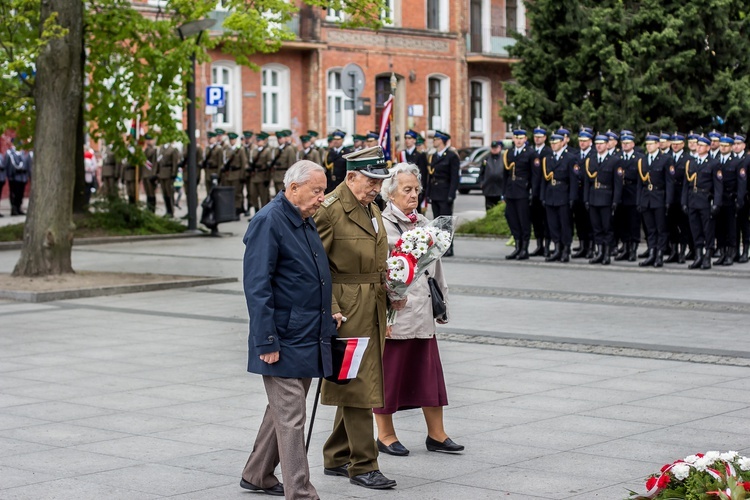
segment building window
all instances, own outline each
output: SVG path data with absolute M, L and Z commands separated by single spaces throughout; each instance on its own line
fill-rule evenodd
M 427 0 L 427 28 L 442 31 L 448 31 L 449 24 L 448 0 Z
M 381 10 L 381 14 L 380 18 L 384 25 L 389 26 L 395 26 L 395 0 L 385 0 L 384 4 L 384 8 Z
M 440 129 L 446 131 L 450 127 L 449 106 L 450 97 L 449 84 L 449 80 L 446 76 L 437 75 L 428 77 L 428 127 L 432 130 Z
M 470 85 L 471 121 L 471 132 L 484 132 L 483 119 L 483 87 L 482 82 L 472 81 Z
M 375 123 L 373 131 L 378 132 L 380 131 L 380 124 L 385 103 L 391 95 L 390 75 L 386 76 L 382 76 L 376 77 L 375 84 Z
M 343 21 L 345 16 L 343 9 L 328 8 L 326 11 L 326 20 L 335 22 L 336 21 Z
M 506 13 L 506 30 L 507 36 L 511 36 L 511 34 L 518 31 L 518 15 L 517 0 L 507 0 L 505 9 Z
M 211 71 L 211 86 L 223 86 L 225 98 L 224 106 L 216 108 L 216 112 L 213 116 L 213 123 L 215 127 L 231 127 L 233 119 L 231 105 L 234 105 L 233 100 L 234 96 L 232 88 L 234 68 L 220 65 L 213 65 Z
M 327 124 L 329 132 L 338 128 L 351 134 L 354 112 L 352 109 L 346 109 L 346 103 L 351 100 L 344 94 L 341 69 L 333 69 L 328 72 L 327 87 Z
M 261 75 L 261 96 L 262 118 L 262 127 L 271 130 L 277 130 L 289 128 L 290 118 L 289 114 L 290 105 L 289 70 L 284 66 L 273 64 L 262 67 Z

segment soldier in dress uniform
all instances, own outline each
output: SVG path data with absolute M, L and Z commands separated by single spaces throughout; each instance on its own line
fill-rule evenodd
M 567 151 L 574 154 L 578 154 L 579 150 L 573 147 L 570 143 L 570 138 L 571 134 L 569 130 L 563 127 L 561 127 L 556 130 L 556 134 L 563 136 L 563 151 Z M 593 138 L 593 132 L 587 129 L 587 132 L 591 133 Z
M 541 165 L 542 175 L 540 189 L 540 195 L 541 201 L 546 211 L 546 219 L 549 226 L 550 236 L 555 245 L 554 252 L 545 258 L 546 262 L 556 261 L 569 262 L 572 240 L 572 218 L 571 214 L 572 206 L 578 192 L 575 172 L 578 168 L 578 157 L 574 154 L 563 150 L 563 136 L 553 133 L 550 138 L 550 154 L 541 157 Z
M 343 143 L 346 133 L 340 130 L 337 130 L 331 133 L 329 141 L 329 147 L 323 158 L 324 165 L 327 169 L 329 182 L 327 192 L 333 191 L 344 179 L 346 175 L 346 160 L 343 155 L 353 152 L 349 149 L 343 147 Z
M 429 198 L 432 208 L 433 217 L 436 218 L 442 215 L 453 216 L 453 206 L 458 187 L 460 160 L 458 156 L 448 144 L 451 138 L 450 134 L 436 129 L 433 139 L 433 146 L 436 150 L 434 154 L 427 156 L 427 167 L 429 190 Z M 452 243 L 445 255 L 446 257 L 453 256 L 453 247 Z
M 612 225 L 612 217 L 617 201 L 621 198 L 622 178 L 617 172 L 618 158 L 614 155 L 608 155 L 608 136 L 601 134 L 595 137 L 596 154 L 585 160 L 584 197 L 584 202 L 590 217 L 596 251 L 589 263 L 609 265 L 611 261 L 610 249 L 614 244 L 614 235 Z
M 620 230 L 620 237 L 623 243 L 623 251 L 614 256 L 616 261 L 622 261 L 626 260 L 632 262 L 636 260 L 641 231 L 640 215 L 638 209 L 638 188 L 640 182 L 638 168 L 638 161 L 643 158 L 642 154 L 635 151 L 634 136 L 623 134 L 621 138 L 622 151 L 619 155 L 618 175 L 622 176 L 622 193 L 615 212 L 615 226 Z
M 509 259 L 525 260 L 529 258 L 528 247 L 531 234 L 530 219 L 532 169 L 541 166 L 541 162 L 533 148 L 527 145 L 527 135 L 525 130 L 516 128 L 513 132 L 514 147 L 504 151 L 503 162 L 505 175 L 504 184 L 504 197 L 506 204 L 505 216 L 515 241 L 515 250 L 504 258 Z
M 710 159 L 714 160 L 719 156 L 721 134 L 718 131 L 714 130 L 708 134 L 708 136 L 711 142 L 709 153 Z
M 283 130 L 275 134 L 279 140 L 279 146 L 277 150 L 277 154 L 272 164 L 272 177 L 276 193 L 281 192 L 284 188 L 283 178 L 287 171 L 297 160 L 297 151 L 292 139 L 290 130 Z
M 261 131 L 256 136 L 256 153 L 251 164 L 250 162 L 248 168 L 250 171 L 249 196 L 248 205 L 254 207 L 256 213 L 267 204 L 269 203 L 270 195 L 269 187 L 270 179 L 270 167 L 275 157 L 276 152 L 274 148 L 268 146 L 268 140 L 269 134 Z
M 718 212 L 722 203 L 723 185 L 723 174 L 718 161 L 710 159 L 709 152 L 711 140 L 704 136 L 698 136 L 697 142 L 696 158 L 686 161 L 686 181 L 683 187 L 682 198 L 682 208 L 689 216 L 691 231 L 695 247 L 695 260 L 689 265 L 689 269 L 710 269 L 712 264 L 710 246 L 714 238 L 714 217 Z
M 378 145 L 379 135 L 377 132 L 372 131 L 368 131 L 368 132 L 365 137 L 364 144 L 364 148 L 369 148 L 374 147 Z
M 685 179 L 685 164 L 691 156 L 684 151 L 685 136 L 678 131 L 671 137 L 672 161 L 673 165 L 669 172 L 673 195 L 667 214 L 667 224 L 671 246 L 670 256 L 666 259 L 666 263 L 677 263 L 684 264 L 686 260 L 685 252 L 688 247 L 692 247 L 692 240 L 688 218 L 681 208 L 681 195 Z
M 213 186 L 213 181 L 214 177 L 218 182 L 220 171 L 223 167 L 224 159 L 224 150 L 219 137 L 216 132 L 207 131 L 208 145 L 206 149 L 203 164 L 204 176 L 204 181 L 206 190 L 206 194 L 210 193 Z
M 367 137 L 364 135 L 359 134 L 355 134 L 351 137 L 353 137 L 353 149 L 352 147 L 353 152 L 359 151 L 364 148 L 364 143 Z
M 580 242 L 580 247 L 573 250 L 572 258 L 576 259 L 581 258 L 592 258 L 594 246 L 590 218 L 584 202 L 584 192 L 586 172 L 585 171 L 585 165 L 586 159 L 591 158 L 595 152 L 592 147 L 593 134 L 585 129 L 579 132 L 578 139 L 580 150 L 570 151 L 563 144 L 563 149 L 578 157 L 577 168 L 573 170 L 576 178 L 572 181 L 577 184 L 577 194 L 574 200 L 572 212 L 574 225 Z
M 245 150 L 238 138 L 238 134 L 231 132 L 227 134 L 230 142 L 229 148 L 224 151 L 225 157 L 222 173 L 222 179 L 221 184 L 224 186 L 229 186 L 234 188 L 234 194 L 235 220 L 239 220 L 240 214 L 244 212 L 243 204 L 244 200 L 242 189 L 242 180 L 248 165 L 248 162 Z
M 177 175 L 180 162 L 180 155 L 177 149 L 168 143 L 160 146 L 157 153 L 155 174 L 161 187 L 162 194 L 166 210 L 166 216 L 170 217 L 174 217 L 174 180 Z
M 492 141 L 490 148 L 490 154 L 485 157 L 480 168 L 479 180 L 483 194 L 485 198 L 485 208 L 487 212 L 502 201 L 504 188 L 504 169 L 502 153 L 502 142 L 498 141 Z
M 663 155 L 671 154 L 671 141 L 672 137 L 670 134 L 662 132 L 659 136 L 658 148 Z
M 146 197 L 147 209 L 152 212 L 155 212 L 156 204 L 156 185 L 159 179 L 156 175 L 157 155 L 158 151 L 155 145 L 155 139 L 149 134 L 144 134 L 145 144 L 144 152 L 146 159 L 145 164 L 141 166 L 138 178 L 141 179 Z
M 618 146 L 620 137 L 617 133 L 609 129 L 605 135 L 608 137 L 607 149 L 609 155 L 616 155 L 620 153 L 620 149 Z
M 424 214 L 426 210 L 425 196 L 427 196 L 428 186 L 427 181 L 428 177 L 427 166 L 427 158 L 425 153 L 418 150 L 416 142 L 420 135 L 415 131 L 410 129 L 405 132 L 404 137 L 405 149 L 400 152 L 399 161 L 413 164 L 417 166 L 421 175 L 422 188 L 419 194 L 418 206 L 419 211 Z
M 721 207 L 715 219 L 717 246 L 723 250 L 721 257 L 713 265 L 731 266 L 737 253 L 737 212 L 744 205 L 744 201 L 747 194 L 747 175 L 745 170 L 738 169 L 739 162 L 732 152 L 734 144 L 734 138 L 726 135 L 720 139 L 720 153 L 718 159 L 723 178 L 722 182 L 723 186 Z
M 122 174 L 121 178 L 125 186 L 129 204 L 136 205 L 138 198 L 138 187 L 136 184 L 136 178 L 137 160 L 135 154 L 135 149 L 132 145 L 133 139 L 129 138 L 128 141 L 130 144 L 127 149 L 128 153 L 120 163 L 120 167 Z
M 540 192 L 542 181 L 541 165 L 532 165 L 532 197 L 530 209 L 530 216 L 534 234 L 537 242 L 537 247 L 529 256 L 543 256 L 548 257 L 550 254 L 550 234 L 546 218 L 546 211 L 541 201 Z M 534 149 L 538 158 L 542 159 L 550 155 L 552 151 L 546 144 L 547 134 L 546 130 L 540 125 L 533 130 Z
M 416 145 L 417 151 L 421 152 L 426 154 L 428 149 L 427 146 L 425 139 L 422 135 L 419 135 L 416 140 Z
M 742 244 L 742 251 L 737 253 L 735 257 L 735 262 L 744 263 L 748 263 L 748 252 L 750 249 L 750 201 L 748 195 L 748 185 L 747 174 L 750 167 L 749 157 L 746 153 L 746 140 L 744 135 L 740 134 L 735 134 L 734 139 L 733 152 L 737 160 L 738 183 L 745 185 L 743 187 L 738 186 L 738 193 L 741 188 L 745 190 L 745 196 L 737 213 L 737 227 L 738 239 Z
M 111 145 L 105 148 L 102 160 L 101 179 L 102 177 L 102 194 L 107 197 L 118 197 L 118 181 L 121 175 L 120 168 L 121 163 L 116 157 L 113 149 Z
M 696 134 L 691 131 L 688 135 L 688 139 L 687 144 L 689 156 L 693 157 L 693 158 L 697 157 L 697 140 L 698 134 Z
M 669 180 L 670 169 L 674 168 L 672 153 L 663 154 L 660 148 L 660 137 L 650 134 L 645 139 L 646 151 L 645 158 L 639 158 L 638 162 L 639 184 L 637 208 L 641 212 L 646 228 L 646 236 L 648 247 L 648 254 L 645 260 L 638 264 L 642 267 L 649 266 L 662 267 L 668 238 L 668 233 L 666 223 L 666 210 L 671 202 L 672 190 L 667 188 L 674 185 Z
M 259 153 L 256 144 L 254 132 L 251 130 L 246 130 L 242 132 L 243 138 L 243 145 L 248 161 L 248 166 L 245 170 L 242 180 L 242 185 L 247 202 L 245 206 L 245 215 L 249 216 L 253 204 L 251 200 L 251 174 L 254 163 Z
M 308 160 L 313 162 L 321 166 L 321 159 L 319 151 L 316 149 L 312 143 L 313 138 L 309 134 L 300 136 L 301 145 L 303 149 L 300 151 L 301 159 Z

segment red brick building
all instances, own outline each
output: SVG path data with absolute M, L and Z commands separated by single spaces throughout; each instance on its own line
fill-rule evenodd
M 509 33 L 526 29 L 523 0 L 389 0 L 384 17 L 389 24 L 377 32 L 363 29 L 342 29 L 336 24 L 342 13 L 303 6 L 289 25 L 297 39 L 285 43 L 278 53 L 254 56 L 252 61 L 262 68 L 257 72 L 236 64 L 232 58 L 218 51 L 211 52 L 212 63 L 199 66 L 196 80 L 197 96 L 203 96 L 206 85 L 219 85 L 225 88 L 226 106 L 216 110 L 216 114 L 206 116 L 203 103 L 199 103 L 198 126 L 203 138 L 207 129 L 218 128 L 239 132 L 246 129 L 272 131 L 288 128 L 298 135 L 311 128 L 323 134 L 339 128 L 350 133 L 376 130 L 383 104 L 391 93 L 391 78 L 395 75 L 395 133 L 399 135 L 408 128 L 414 128 L 424 135 L 435 129 L 449 131 L 456 147 L 487 145 L 492 140 L 505 138 L 508 129 L 498 113 L 504 95 L 501 83 L 511 78 L 507 46 L 514 42 Z M 344 91 L 351 78 L 341 72 L 348 63 L 356 63 L 364 72 L 363 109 L 356 112 Z M 218 10 L 213 16 L 220 20 L 227 14 Z M 146 5 L 158 5 L 160 0 L 145 0 Z

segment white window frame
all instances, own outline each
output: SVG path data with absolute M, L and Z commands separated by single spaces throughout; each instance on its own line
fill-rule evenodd
M 450 114 L 450 104 L 451 100 L 450 89 L 450 78 L 442 74 L 429 74 L 426 80 L 427 86 L 426 91 L 427 113 L 427 126 L 430 131 L 437 129 L 448 132 L 451 127 Z M 440 81 L 440 114 L 441 122 L 439 128 L 434 126 L 433 122 L 433 118 L 430 114 L 430 107 L 429 103 L 430 97 L 430 88 L 429 81 L 434 78 Z
M 291 96 L 290 81 L 290 71 L 288 67 L 277 63 L 273 63 L 262 66 L 261 71 L 261 116 L 262 126 L 263 130 L 276 131 L 290 128 L 290 100 Z M 276 95 L 276 122 L 266 120 L 273 117 L 266 115 L 267 100 L 271 100 L 272 95 Z M 274 87 L 267 78 L 265 85 L 264 78 L 266 75 L 270 76 L 274 71 L 277 75 L 277 83 Z
M 474 124 L 470 123 L 469 129 L 472 137 L 482 137 L 483 144 L 488 145 L 492 127 L 491 116 L 491 84 L 489 79 L 481 77 L 476 77 L 469 80 L 469 98 L 470 106 L 473 106 L 472 93 L 472 84 L 477 83 L 481 85 L 481 102 L 482 126 L 480 130 L 473 130 Z M 471 121 L 471 109 L 468 116 Z
M 438 17 L 439 23 L 437 31 L 444 32 L 448 32 L 449 30 L 450 13 L 449 0 L 438 0 L 438 10 L 439 8 Z M 428 25 L 427 19 L 425 19 L 425 26 L 427 27 Z M 425 0 L 425 7 L 427 4 L 427 0 Z M 430 13 L 426 13 L 427 17 Z M 428 28 L 429 29 L 435 29 L 433 28 Z
M 388 7 L 381 10 L 380 18 L 384 25 L 385 26 L 396 26 L 400 23 L 397 22 L 397 0 L 385 0 L 385 6 Z M 387 17 L 390 11 L 390 18 Z
M 345 14 L 343 9 L 339 9 L 327 8 L 326 13 L 325 20 L 332 22 L 339 22 L 345 20 Z
M 341 73 L 342 67 L 328 69 L 326 83 L 326 112 L 327 118 L 326 123 L 328 132 L 338 129 L 345 131 L 350 135 L 353 129 L 354 111 L 345 109 L 345 103 L 350 100 L 343 91 L 343 76 Z M 330 83 L 335 74 L 339 75 L 339 88 L 332 88 Z M 337 104 L 341 106 L 338 120 L 335 111 Z
M 218 114 L 213 116 L 212 120 L 214 128 L 221 128 L 236 131 L 241 129 L 242 117 L 241 90 L 240 69 L 234 61 L 219 60 L 212 63 L 211 68 L 210 80 L 212 86 L 220 86 L 224 88 L 227 114 L 223 115 Z M 214 70 L 228 73 L 228 84 L 217 82 L 214 76 Z

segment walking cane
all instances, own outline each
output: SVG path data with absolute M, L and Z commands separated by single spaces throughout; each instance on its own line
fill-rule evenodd
M 319 377 L 312 411 L 306 444 L 306 454 L 309 450 L 313 427 L 317 409 L 319 398 L 321 391 L 322 378 Z

